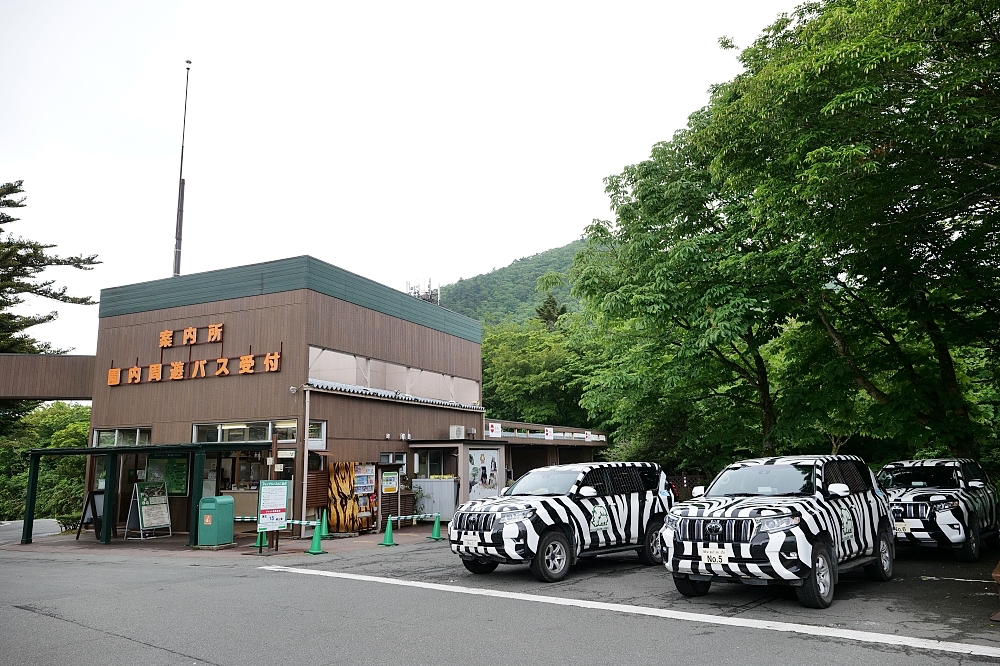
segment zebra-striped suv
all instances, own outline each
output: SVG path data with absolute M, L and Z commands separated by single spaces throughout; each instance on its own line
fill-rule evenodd
M 979 465 L 971 459 L 946 459 L 906 460 L 889 463 L 879 472 L 878 479 L 887 490 L 894 521 L 895 536 L 897 545 L 937 546 L 954 548 L 958 561 L 978 562 L 982 538 L 997 535 L 1000 524 L 999 497 L 995 486 Z
M 832 602 L 839 573 L 862 566 L 869 577 L 881 581 L 891 580 L 894 555 L 893 528 L 887 498 L 864 462 L 854 455 L 777 457 L 745 460 L 726 467 L 707 488 L 693 488 L 694 499 L 675 505 L 666 517 L 661 534 L 664 563 L 681 595 L 704 596 L 713 582 L 741 582 L 753 585 L 784 584 L 794 586 L 800 602 L 806 607 L 827 608 Z
M 649 565 L 662 563 L 658 534 L 665 514 L 675 500 L 676 494 L 660 466 L 653 463 L 585 463 L 538 468 L 525 474 L 497 497 L 470 501 L 460 506 L 448 527 L 451 551 L 460 556 L 466 569 L 477 574 L 491 573 L 501 564 L 528 564 L 532 575 L 545 583 L 563 579 L 577 559 L 613 552 L 637 551 L 642 562 Z

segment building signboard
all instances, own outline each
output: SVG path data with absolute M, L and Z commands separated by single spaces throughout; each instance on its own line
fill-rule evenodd
M 153 482 L 165 482 L 168 495 L 185 497 L 188 493 L 188 471 L 189 455 L 185 453 L 158 457 L 148 457 L 145 473 L 146 481 Z
M 394 494 L 398 492 L 398 481 L 399 473 L 394 471 L 382 471 L 382 494 Z
M 502 430 L 501 423 L 492 422 L 488 424 L 489 430 L 489 436 L 492 438 L 498 438 L 502 436 Z
M 190 347 L 206 344 L 221 344 L 224 324 L 219 323 L 203 328 L 189 327 L 179 330 L 164 330 L 159 333 L 159 362 L 142 366 L 138 364 L 127 368 L 111 366 L 107 372 L 107 386 L 143 384 L 226 376 L 280 372 L 281 350 L 254 355 L 249 349 L 247 354 L 234 357 L 223 357 L 183 360 L 164 362 L 164 350 L 177 347 Z

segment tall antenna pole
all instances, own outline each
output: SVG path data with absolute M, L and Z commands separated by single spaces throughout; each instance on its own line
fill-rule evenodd
M 180 166 L 179 186 L 174 255 L 173 270 L 173 277 L 180 276 L 180 267 L 184 203 L 185 183 L 183 176 L 184 145 L 186 130 L 186 114 L 188 95 L 188 85 L 191 61 L 187 60 L 185 88 L 184 115 L 183 113 L 182 138 Z

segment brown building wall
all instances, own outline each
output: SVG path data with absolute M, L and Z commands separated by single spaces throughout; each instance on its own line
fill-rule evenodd
M 304 384 L 309 354 L 305 339 L 306 321 L 305 290 L 300 290 L 105 318 L 101 319 L 94 376 L 92 426 L 96 428 L 152 426 L 152 444 L 190 442 L 192 423 L 282 418 L 302 418 L 303 404 L 301 393 L 290 394 L 289 387 Z M 260 356 L 252 375 L 239 375 L 238 356 L 281 351 L 280 372 L 264 373 Z M 197 327 L 199 344 L 206 338 L 208 325 L 223 323 L 223 342 L 181 346 L 181 329 Z M 147 382 L 149 364 L 161 362 L 160 330 L 175 330 L 175 347 L 162 350 L 163 380 L 157 383 Z M 125 385 L 126 368 L 136 364 L 143 367 L 141 384 Z M 205 378 L 190 378 L 190 360 L 208 359 Z M 185 361 L 184 380 L 169 380 L 168 368 L 171 361 Z M 229 376 L 214 377 L 216 357 L 229 357 Z M 122 367 L 122 385 L 107 385 L 107 370 L 112 367 Z
M 367 398 L 313 392 L 310 401 L 310 420 L 327 420 L 327 452 L 332 460 L 346 462 L 377 462 L 381 452 L 399 452 L 408 450 L 406 442 L 400 440 L 400 433 L 409 434 L 412 440 L 448 439 L 450 425 L 463 425 L 481 432 L 482 424 L 482 413 Z
M 73 355 L 0 354 L 0 399 L 38 399 L 42 400 L 73 399 L 85 400 L 90 399 L 92 392 L 95 356 Z
M 309 291 L 305 295 L 309 316 L 308 343 L 315 346 L 364 356 L 380 360 L 481 381 L 481 348 L 479 344 L 315 292 Z

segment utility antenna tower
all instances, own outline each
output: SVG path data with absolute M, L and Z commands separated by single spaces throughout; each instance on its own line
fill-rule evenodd
M 188 86 L 191 61 L 187 60 L 184 107 L 182 131 L 182 140 L 180 162 L 179 189 L 175 236 L 175 243 L 173 267 L 173 277 L 180 276 L 180 267 L 182 236 L 185 183 L 183 176 L 183 170 L 184 148 L 186 129 L 186 113 L 188 97 Z

